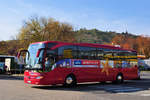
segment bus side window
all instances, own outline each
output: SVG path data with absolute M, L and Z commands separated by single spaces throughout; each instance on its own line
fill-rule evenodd
M 79 59 L 89 59 L 89 47 L 78 46 L 79 54 L 78 55 Z
M 107 59 L 112 60 L 113 56 L 113 52 L 109 51 L 105 51 L 107 52 L 104 52 L 104 58 Z
M 113 52 L 113 60 L 116 60 L 117 58 L 117 52 Z
M 128 52 L 129 57 L 128 55 L 129 58 L 128 59 L 130 63 L 130 66 L 128 67 L 134 67 L 138 65 L 137 56 L 136 52 Z
M 99 60 L 103 60 L 104 58 L 104 51 L 103 50 L 99 50 L 98 48 L 97 52 L 97 56 Z
M 95 60 L 97 59 L 97 49 L 95 48 L 88 48 L 90 49 L 89 52 L 89 57 L 88 58 L 92 60 L 92 59 Z
M 72 53 L 73 59 L 77 59 L 78 57 L 78 51 L 77 46 L 72 46 Z
M 78 54 L 77 47 L 72 45 L 68 45 L 68 46 L 59 47 L 58 49 L 58 53 L 59 59 L 76 59 Z

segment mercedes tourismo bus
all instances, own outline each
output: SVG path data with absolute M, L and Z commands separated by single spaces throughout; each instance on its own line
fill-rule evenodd
M 123 49 L 119 47 L 87 43 L 66 43 L 54 41 L 46 41 L 42 42 L 38 42 L 30 44 L 28 50 L 22 50 L 19 54 L 20 56 L 21 52 L 26 51 L 26 69 L 24 73 L 24 82 L 29 84 L 42 85 L 48 85 L 63 84 L 69 86 L 76 85 L 74 84 L 85 82 L 101 82 L 110 81 L 114 82 L 121 83 L 125 80 L 129 80 L 138 78 L 139 74 L 137 64 L 137 55 L 136 51 Z

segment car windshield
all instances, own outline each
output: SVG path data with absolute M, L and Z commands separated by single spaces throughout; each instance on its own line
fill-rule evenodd
M 35 68 L 38 67 L 34 65 L 39 64 L 42 59 L 44 51 L 45 50 L 41 50 L 39 56 L 40 57 L 36 57 L 38 50 L 42 48 L 45 48 L 45 45 L 41 43 L 37 44 L 31 44 L 28 49 L 29 53 L 29 55 L 27 52 L 26 61 L 27 67 L 31 68 Z M 28 57 L 29 57 L 29 58 L 28 59 Z

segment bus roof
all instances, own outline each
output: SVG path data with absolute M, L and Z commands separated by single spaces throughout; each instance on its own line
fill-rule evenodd
M 111 49 L 122 50 L 135 52 L 137 51 L 130 49 L 124 49 L 120 47 L 113 46 L 100 44 L 96 43 L 71 43 L 56 41 L 43 41 L 39 42 L 31 43 L 33 44 L 38 44 L 42 43 L 43 44 L 54 43 L 58 43 L 56 47 L 67 45 L 75 45 L 82 46 L 95 47 L 106 48 Z

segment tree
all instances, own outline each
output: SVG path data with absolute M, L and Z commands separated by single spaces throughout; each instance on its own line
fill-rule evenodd
M 74 34 L 73 29 L 71 25 L 66 23 L 62 23 L 53 19 L 54 18 L 35 17 L 31 17 L 29 20 L 24 22 L 24 24 L 20 30 L 19 35 L 18 33 L 18 38 L 20 41 L 22 45 L 23 43 L 23 47 L 27 48 L 29 44 L 33 42 L 46 41 L 59 41 L 74 42 L 75 38 L 74 40 Z
M 128 49 L 134 49 L 135 48 L 135 44 L 133 43 L 136 43 L 132 41 L 136 40 L 130 36 L 127 35 L 129 34 L 123 34 L 125 33 L 118 35 L 116 35 L 112 40 L 113 45 L 119 45 L 123 48 Z
M 150 41 L 150 38 L 148 37 L 139 36 L 136 40 L 138 51 L 138 53 L 146 56 L 146 57 L 150 57 L 150 51 L 149 53 L 150 49 L 150 43 L 149 45 Z
M 21 47 L 18 40 L 9 40 L 5 41 L 0 41 L 0 55 L 12 55 L 16 56 L 18 51 L 18 47 L 19 49 Z

